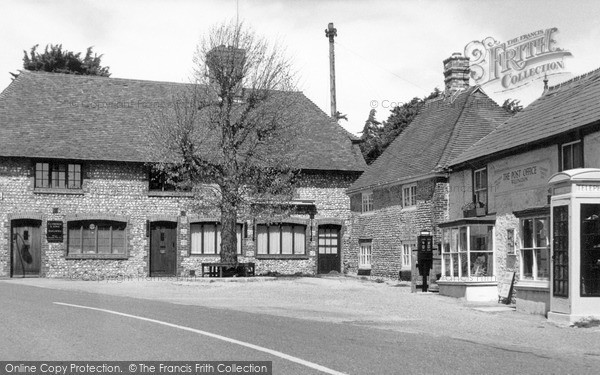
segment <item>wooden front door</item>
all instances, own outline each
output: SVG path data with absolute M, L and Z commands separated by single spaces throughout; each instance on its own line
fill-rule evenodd
M 177 240 L 176 233 L 176 223 L 170 222 L 155 222 L 151 224 L 150 253 L 150 276 L 175 276 L 177 267 L 176 262 L 176 244 Z
M 41 221 L 37 220 L 15 220 L 12 222 L 11 261 L 11 277 L 24 277 L 39 276 L 41 269 Z
M 333 271 L 340 272 L 340 244 L 341 240 L 340 235 L 340 226 L 334 225 L 329 225 L 325 226 L 319 226 L 318 235 L 318 273 L 324 274 Z

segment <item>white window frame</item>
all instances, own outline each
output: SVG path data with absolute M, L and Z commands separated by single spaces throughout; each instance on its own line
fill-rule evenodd
M 363 192 L 362 195 L 362 212 L 368 212 L 373 211 L 373 193 L 374 192 L 371 191 L 367 192 Z
M 550 265 L 550 233 L 549 229 L 550 223 L 550 218 L 547 216 L 540 216 L 536 217 L 529 217 L 521 218 L 520 223 L 520 245 L 519 249 L 520 271 L 519 279 L 525 281 L 549 283 Z M 525 221 L 531 220 L 532 224 L 531 243 L 532 247 L 525 247 Z M 545 221 L 546 230 L 545 237 L 545 244 L 539 244 L 536 234 L 541 229 L 539 226 L 541 221 Z M 531 277 L 525 277 L 525 252 L 531 252 Z M 540 276 L 540 271 L 538 267 L 539 257 L 545 255 L 547 264 L 546 266 L 547 272 L 547 276 Z
M 403 185 L 402 190 L 402 203 L 404 208 L 412 207 L 416 207 L 417 203 L 417 185 L 418 184 L 414 183 L 413 184 Z
M 482 202 L 486 207 L 488 203 L 488 178 L 487 167 L 484 167 L 473 171 L 473 192 L 475 199 L 475 203 Z M 483 174 L 481 173 L 485 172 L 485 179 L 479 178 L 478 180 L 478 175 Z M 485 201 L 481 202 L 480 197 L 485 193 Z M 483 185 L 478 185 L 477 180 L 482 181 Z
M 496 281 L 496 265 L 495 256 L 496 252 L 495 237 L 495 226 L 488 224 L 472 224 L 462 226 L 443 229 L 442 242 L 442 275 L 441 280 L 446 281 L 456 281 L 465 282 L 478 281 L 485 282 Z M 491 227 L 491 244 L 488 245 L 488 249 L 471 249 L 475 246 L 471 242 L 471 229 L 476 226 L 480 226 L 487 228 Z M 471 259 L 474 253 L 488 253 L 488 261 L 491 260 L 491 272 L 489 263 L 482 263 L 481 266 L 485 266 L 486 275 L 481 275 L 477 272 L 479 265 Z
M 411 268 L 412 262 L 412 253 L 416 246 L 416 244 L 412 243 L 403 243 L 402 246 L 402 257 L 401 255 L 402 263 L 402 268 Z
M 359 269 L 371 269 L 372 261 L 372 241 L 363 241 L 359 243 Z

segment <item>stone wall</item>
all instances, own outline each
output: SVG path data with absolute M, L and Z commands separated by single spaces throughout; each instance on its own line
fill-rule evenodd
M 177 223 L 177 275 L 187 275 L 193 270 L 200 275 L 202 262 L 218 261 L 219 257 L 190 255 L 190 224 L 194 217 L 201 217 L 202 213 L 194 212 L 194 197 L 187 193 L 149 193 L 146 168 L 141 163 L 97 162 L 83 162 L 83 184 L 81 190 L 73 191 L 50 189 L 34 189 L 34 162 L 25 158 L 0 158 L 0 277 L 10 276 L 11 232 L 12 219 L 41 219 L 42 247 L 41 277 L 79 278 L 102 278 L 122 276 L 141 277 L 148 275 L 150 240 L 147 236 L 147 221 L 169 221 Z M 307 214 L 294 216 L 307 224 L 306 255 L 300 259 L 256 259 L 252 226 L 254 222 L 251 218 L 245 219 L 247 237 L 243 238 L 243 254 L 238 260 L 255 262 L 257 273 L 277 272 L 287 274 L 316 272 L 316 238 L 318 222 L 334 221 L 342 226 L 342 245 L 347 246 L 350 232 L 346 230 L 350 215 L 350 201 L 344 190 L 359 176 L 355 173 L 311 172 L 302 175 L 298 184 L 297 199 L 314 201 L 316 212 L 313 221 Z M 127 223 L 127 256 L 119 259 L 67 259 L 67 221 L 83 219 L 104 219 L 119 218 Z M 48 243 L 45 237 L 48 220 L 63 221 L 64 239 L 62 243 Z
M 371 272 L 372 276 L 397 279 L 400 271 L 410 271 L 410 264 L 402 264 L 402 253 L 403 245 L 407 244 L 416 247 L 417 237 L 422 230 L 432 231 L 434 235 L 434 245 L 441 240 L 441 231 L 436 227 L 437 223 L 446 221 L 448 217 L 448 184 L 443 178 L 421 180 L 417 184 L 417 206 L 403 208 L 401 204 L 402 185 L 397 185 L 373 190 L 373 199 L 374 211 L 361 213 L 360 192 L 351 195 L 352 216 L 350 245 L 348 249 L 349 253 L 345 257 L 344 267 L 346 271 L 354 274 L 358 273 L 358 257 L 361 241 L 370 240 L 372 245 L 372 257 Z

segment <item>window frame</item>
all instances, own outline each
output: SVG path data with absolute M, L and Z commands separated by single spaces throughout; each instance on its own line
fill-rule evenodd
M 578 138 L 571 141 L 559 144 L 559 171 L 577 168 L 582 168 L 585 166 L 584 155 L 584 145 L 583 138 Z M 569 168 L 565 168 L 564 161 L 565 163 L 565 148 L 569 146 L 571 150 L 569 153 L 571 156 L 571 162 L 573 165 Z M 580 146 L 577 151 L 578 156 L 580 160 L 581 165 L 575 166 L 575 150 L 574 145 L 578 145 Z
M 75 191 L 81 191 L 83 186 L 83 165 L 84 164 L 66 160 L 33 160 L 33 167 L 34 189 L 39 190 L 48 189 L 52 190 Z M 62 178 L 54 174 L 64 174 L 64 178 Z M 61 181 L 65 184 L 62 188 L 60 185 Z M 71 167 L 72 167 L 79 170 L 71 170 Z M 45 164 L 47 168 L 43 168 Z M 60 167 L 64 167 L 63 171 Z M 60 183 L 55 183 L 56 180 Z
M 490 224 L 467 224 L 453 227 L 443 228 L 442 237 L 442 272 L 441 281 L 482 282 L 492 282 L 496 281 L 496 264 L 495 257 L 496 253 L 495 226 Z M 471 230 L 476 227 L 486 228 L 485 238 L 489 238 L 491 243 L 486 245 L 487 249 L 476 249 L 471 238 L 475 238 Z M 484 263 L 478 263 L 480 255 L 473 261 L 474 254 L 485 253 L 488 255 L 484 258 Z M 474 271 L 479 271 L 483 265 L 486 273 L 483 275 L 478 275 Z M 491 272 L 489 269 L 491 265 Z
M 277 223 L 258 223 L 255 227 L 256 238 L 255 242 L 256 246 L 255 255 L 258 258 L 272 257 L 283 258 L 307 258 L 308 256 L 307 235 L 308 225 L 303 223 L 291 222 L 281 222 Z M 291 227 L 292 243 L 291 253 L 284 253 L 284 244 L 283 227 Z M 279 243 L 279 252 L 272 252 L 271 245 L 272 242 L 271 237 L 273 231 L 268 229 L 272 227 L 278 227 Z M 266 253 L 261 253 L 261 247 L 259 243 L 261 239 L 261 233 L 259 228 L 265 227 L 266 241 Z M 302 234 L 302 253 L 297 249 L 296 234 Z M 297 233 L 295 228 L 301 228 Z
M 476 207 L 480 207 L 476 204 L 480 203 L 484 204 L 484 209 L 485 207 L 487 211 L 489 193 L 488 190 L 488 176 L 487 165 L 486 167 L 475 169 L 473 171 L 473 203 L 475 203 Z M 478 174 L 483 174 L 481 173 L 485 172 L 485 179 L 478 178 Z M 481 202 L 479 198 L 485 193 L 485 201 Z M 484 182 L 484 185 L 478 186 L 478 181 Z
M 541 283 L 549 284 L 550 276 L 550 268 L 551 264 L 550 257 L 550 216 L 532 216 L 530 217 L 524 217 L 520 218 L 519 232 L 519 281 Z M 545 241 L 547 246 L 539 246 L 537 235 L 538 231 L 537 229 L 541 221 L 545 222 L 546 232 Z M 537 252 L 544 252 L 546 256 L 546 277 L 540 276 L 540 270 L 538 264 L 542 255 Z M 525 252 L 531 252 L 531 276 L 526 278 L 525 275 Z M 531 247 L 526 247 L 526 233 L 525 222 L 530 221 L 532 225 L 530 235 Z
M 403 185 L 402 188 L 402 204 L 403 208 L 407 208 L 416 207 L 417 205 L 417 186 L 416 182 L 411 184 Z
M 66 259 L 96 258 L 101 259 L 124 259 L 128 258 L 129 227 L 129 223 L 125 221 L 110 219 L 82 219 L 80 220 L 70 220 L 66 222 L 67 234 Z M 110 244 L 111 248 L 110 253 L 99 253 L 99 227 L 110 226 Z M 90 231 L 94 231 L 95 252 L 85 252 L 84 247 L 84 227 L 88 227 Z M 123 252 L 114 252 L 113 241 L 114 237 L 113 235 L 115 226 L 123 226 L 123 241 L 122 246 Z M 79 227 L 79 241 L 80 253 L 73 252 L 73 231 Z M 91 225 L 94 225 L 95 229 L 91 229 Z
M 416 248 L 416 243 L 402 243 L 402 245 L 401 264 L 402 268 L 411 268 L 412 266 L 412 254 L 413 252 Z M 406 251 L 408 248 L 408 254 Z
M 190 243 L 188 255 L 193 256 L 220 256 L 220 242 L 222 225 L 220 221 L 195 221 L 190 223 L 189 236 L 189 243 Z M 215 227 L 214 253 L 206 252 L 204 237 L 205 233 L 204 228 L 207 225 L 214 225 Z M 236 255 L 243 255 L 243 245 L 242 247 L 244 227 L 242 223 L 236 223 L 236 234 L 237 238 L 236 251 Z M 200 245 L 200 252 L 194 252 L 193 226 L 201 226 Z
M 362 270 L 364 269 L 369 270 L 372 268 L 372 241 L 368 240 L 362 240 L 364 241 L 359 241 L 358 268 Z
M 363 192 L 361 195 L 361 212 L 363 213 L 370 212 L 374 210 L 373 205 L 373 194 L 372 190 L 367 192 Z

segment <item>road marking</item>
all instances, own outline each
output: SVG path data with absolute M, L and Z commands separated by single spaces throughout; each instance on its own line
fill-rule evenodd
M 315 369 L 328 374 L 337 375 L 348 375 L 334 370 L 281 352 L 256 345 L 242 341 L 230 338 L 205 331 L 149 318 L 133 315 L 111 310 L 98 308 L 87 306 L 71 304 L 59 302 L 53 302 L 54 304 L 78 308 L 98 311 L 150 322 L 195 333 L 243 346 L 263 352 L 303 365 L 307 367 Z

